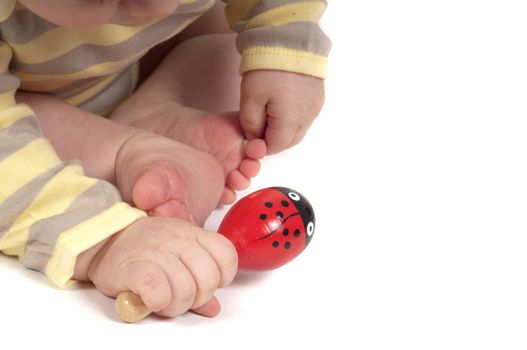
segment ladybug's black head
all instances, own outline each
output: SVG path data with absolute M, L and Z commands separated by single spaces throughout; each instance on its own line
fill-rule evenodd
M 315 227 L 315 215 L 312 207 L 309 201 L 302 194 L 297 191 L 288 188 L 282 187 L 273 187 L 277 190 L 285 195 L 293 204 L 296 208 L 302 219 L 304 226 L 306 237 L 305 246 L 307 247 L 314 233 Z

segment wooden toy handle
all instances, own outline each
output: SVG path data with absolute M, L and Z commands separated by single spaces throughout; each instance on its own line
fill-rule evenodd
M 152 312 L 148 308 L 143 302 L 139 295 L 132 292 L 123 292 L 118 295 L 115 304 L 115 309 L 118 316 L 122 321 L 129 323 L 134 323 L 148 316 Z

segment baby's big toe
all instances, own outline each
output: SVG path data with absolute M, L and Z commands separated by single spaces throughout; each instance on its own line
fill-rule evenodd
M 132 193 L 132 198 L 135 205 L 140 209 L 147 211 L 157 207 L 161 205 L 167 201 L 169 197 L 169 183 L 165 175 L 153 170 L 147 170 L 141 174 L 133 186 Z
M 194 221 L 194 218 L 188 210 L 186 203 L 182 203 L 177 196 L 173 195 L 175 184 L 180 175 L 171 171 L 164 171 L 160 166 L 157 170 L 147 170 L 140 175 L 133 188 L 132 193 L 133 203 L 140 209 L 147 211 L 150 216 L 175 217 L 186 220 Z

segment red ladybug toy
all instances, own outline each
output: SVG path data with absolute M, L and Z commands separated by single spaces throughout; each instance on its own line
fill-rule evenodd
M 217 231 L 226 236 L 234 245 L 238 253 L 239 269 L 247 271 L 261 271 L 275 269 L 290 261 L 300 254 L 310 242 L 315 230 L 315 216 L 312 207 L 307 199 L 297 191 L 283 187 L 272 187 L 257 191 L 241 199 L 230 208 Z

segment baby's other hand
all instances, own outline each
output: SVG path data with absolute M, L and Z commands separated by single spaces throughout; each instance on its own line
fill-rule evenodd
M 220 306 L 214 295 L 215 289 L 228 285 L 234 277 L 237 267 L 237 255 L 235 249 L 228 239 L 219 234 L 208 231 L 184 221 L 173 218 L 147 217 L 137 220 L 122 231 L 112 236 L 95 257 L 88 270 L 88 276 L 100 292 L 113 298 L 122 292 L 131 291 L 139 295 L 147 307 L 154 312 L 165 317 L 173 317 L 181 314 L 190 309 L 202 315 L 210 317 L 216 316 L 220 310 Z
M 241 87 L 240 122 L 247 138 L 251 139 L 257 137 L 265 139 L 267 144 L 268 154 L 278 153 L 299 143 L 303 138 L 309 127 L 320 111 L 324 102 L 324 84 L 322 79 L 301 74 L 282 71 L 266 70 L 256 70 L 247 72 L 243 75 Z

